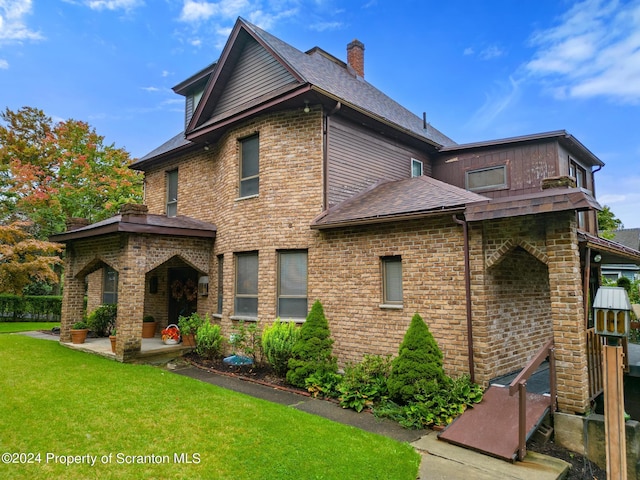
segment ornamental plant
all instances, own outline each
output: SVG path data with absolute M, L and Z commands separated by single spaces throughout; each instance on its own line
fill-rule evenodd
M 196 334 L 196 333 L 200 327 L 205 321 L 196 311 L 190 315 L 186 316 L 179 316 L 178 322 L 178 326 L 182 334 L 185 335 Z M 206 321 L 209 321 L 208 313 L 206 316 Z
M 287 372 L 289 359 L 291 358 L 293 347 L 300 336 L 300 329 L 292 322 L 282 322 L 278 317 L 273 324 L 264 328 L 261 339 L 263 352 L 276 374 L 281 377 L 285 377 Z
M 117 304 L 105 304 L 98 307 L 90 313 L 87 319 L 87 323 L 90 329 L 99 337 L 108 337 L 116 322 L 117 310 Z
M 416 313 L 413 317 L 410 325 L 399 348 L 399 355 L 392 361 L 392 367 L 387 384 L 390 396 L 395 401 L 401 404 L 408 404 L 415 400 L 417 395 L 435 390 L 446 384 L 447 380 L 443 367 L 443 356 L 434 338 L 420 315 Z
M 317 300 L 313 306 L 300 330 L 300 337 L 292 347 L 292 355 L 288 363 L 288 371 L 286 377 L 287 383 L 304 389 L 306 379 L 316 373 L 322 374 L 326 372 L 337 373 L 337 360 L 332 354 L 333 341 L 330 337 L 330 331 L 321 302 Z
M 204 322 L 198 327 L 196 334 L 196 350 L 197 354 L 203 357 L 211 359 L 218 357 L 221 352 L 223 342 L 223 338 L 221 334 L 221 330 L 220 326 L 216 324 L 212 324 L 207 316 Z

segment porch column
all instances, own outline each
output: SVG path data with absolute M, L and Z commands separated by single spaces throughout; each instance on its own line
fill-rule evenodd
M 64 283 L 61 314 L 60 342 L 65 343 L 71 342 L 71 328 L 75 323 L 83 320 L 84 310 L 84 278 L 77 279 L 72 273 L 71 259 L 72 255 L 67 247 L 67 256 L 65 262 L 65 272 L 68 272 L 64 279 Z
M 576 227 L 575 212 L 567 212 L 551 217 L 547 225 L 546 236 L 552 317 L 556 359 L 558 408 L 560 412 L 580 414 L 586 413 L 589 408 L 588 375 L 586 343 L 586 331 L 584 325 L 584 310 L 579 251 Z
M 146 253 L 144 247 L 144 238 L 139 235 L 130 235 L 126 238 L 121 266 L 119 273 L 118 296 L 118 304 L 116 326 L 117 331 L 116 340 L 116 358 L 121 361 L 126 361 L 137 356 L 141 349 L 142 333 L 142 322 L 144 309 Z

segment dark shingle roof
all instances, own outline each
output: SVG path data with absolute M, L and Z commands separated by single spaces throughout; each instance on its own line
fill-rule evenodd
M 640 250 L 640 228 L 633 228 L 631 229 L 626 229 L 615 231 L 614 241 L 618 243 L 634 249 L 636 250 Z
M 319 229 L 357 224 L 363 224 L 383 222 L 442 213 L 454 210 L 462 210 L 466 204 L 489 200 L 485 197 L 448 184 L 427 176 L 421 176 L 397 181 L 383 181 L 373 185 L 368 189 L 343 202 L 324 213 L 314 220 L 311 227 Z

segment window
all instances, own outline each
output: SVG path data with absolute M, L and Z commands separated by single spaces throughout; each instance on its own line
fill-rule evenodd
M 391 256 L 387 257 L 382 257 L 383 296 L 383 304 L 388 305 L 401 305 L 403 300 L 402 277 L 402 262 L 400 256 Z
M 217 284 L 217 313 L 222 315 L 223 297 L 223 275 L 224 255 L 218 255 L 218 261 Z
M 251 317 L 257 317 L 258 307 L 258 252 L 252 252 L 250 253 L 236 254 L 236 283 L 235 306 L 235 315 Z
M 466 188 L 471 191 L 485 190 L 505 188 L 507 187 L 507 175 L 506 165 L 501 165 L 503 166 L 492 167 L 470 171 L 466 171 Z
M 174 170 L 167 172 L 166 177 L 167 202 L 166 207 L 166 213 L 168 217 L 175 217 L 177 214 L 178 188 L 178 170 Z
M 569 159 L 569 172 L 570 176 L 576 179 L 576 186 L 579 188 L 587 188 L 587 183 L 586 170 L 583 168 L 570 158 Z
M 423 174 L 423 162 L 419 160 L 411 158 L 411 165 L 412 177 L 416 177 L 424 175 Z
M 259 137 L 256 135 L 240 141 L 240 185 L 239 189 L 240 193 L 240 197 L 245 197 L 259 194 Z
M 118 299 L 118 272 L 112 268 L 108 266 L 104 268 L 103 275 L 103 295 L 102 304 L 116 304 Z
M 307 291 L 307 251 L 280 251 L 278 257 L 279 261 L 278 280 L 278 296 L 277 315 L 281 318 L 305 318 L 308 312 Z

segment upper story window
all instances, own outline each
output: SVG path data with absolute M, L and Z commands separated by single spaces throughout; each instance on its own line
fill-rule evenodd
M 166 209 L 166 213 L 168 217 L 175 217 L 177 214 L 178 192 L 178 170 L 173 170 L 166 173 L 166 188 L 167 194 Z
M 239 197 L 245 197 L 259 194 L 259 135 L 254 135 L 240 141 L 240 176 Z
M 103 287 L 102 304 L 116 304 L 118 299 L 118 272 L 113 269 L 113 268 L 106 266 L 103 272 Z
M 383 293 L 383 298 L 382 300 L 384 305 L 402 305 L 403 299 L 402 276 L 402 261 L 401 256 L 386 256 L 381 258 L 382 267 Z
M 412 158 L 411 161 L 411 169 L 412 177 L 416 177 L 424 175 L 423 174 L 423 162 L 419 160 Z
M 587 174 L 586 170 L 577 163 L 573 159 L 569 158 L 569 175 L 576 179 L 576 186 L 579 188 L 587 188 Z
M 495 189 L 507 188 L 507 172 L 506 165 L 492 167 L 468 171 L 465 174 L 466 189 L 472 191 L 492 190 Z
M 278 279 L 278 296 L 277 315 L 282 318 L 301 319 L 306 318 L 308 312 L 307 289 L 307 251 L 280 251 L 278 257 L 279 262 Z

